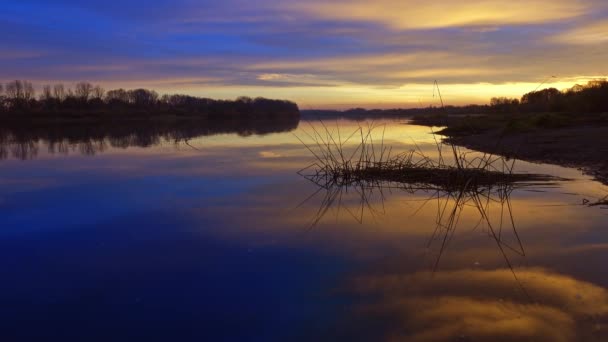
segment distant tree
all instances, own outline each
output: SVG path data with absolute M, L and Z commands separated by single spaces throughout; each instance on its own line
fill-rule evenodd
M 490 102 L 490 106 L 493 111 L 506 113 L 510 113 L 517 112 L 519 107 L 519 100 L 503 97 L 493 97 Z
M 2 84 L 0 82 L 0 113 L 4 111 L 5 110 L 7 105 L 8 105 L 5 100 L 4 92 L 4 88 Z M 0 154 L 0 159 L 1 157 L 1 153 Z M 0 151 L 1 152 L 1 148 Z
M 114 90 L 111 90 L 107 92 L 105 97 L 105 101 L 109 103 L 123 103 L 125 104 L 129 102 L 129 96 L 127 92 L 123 89 L 118 89 Z
M 526 94 L 522 97 L 521 103 L 524 104 L 545 103 L 549 103 L 560 97 L 561 97 L 562 93 L 558 90 L 554 88 L 547 88 L 549 89 L 544 89 L 540 91 L 531 92 Z
M 564 97 L 565 97 L 564 101 L 566 106 L 569 111 L 603 112 L 607 112 L 608 110 L 608 89 L 608 81 L 605 79 L 600 79 L 596 80 L 592 80 L 585 85 L 576 85 L 565 92 Z
M 578 93 L 585 90 L 586 88 L 586 87 L 582 85 L 576 84 L 571 88 L 567 90 L 567 93 Z
M 21 100 L 28 101 L 34 98 L 35 94 L 34 88 L 31 82 L 18 80 L 10 82 L 6 85 L 6 93 L 8 98 L 14 100 Z
M 241 96 L 236 99 L 237 102 L 241 102 L 244 103 L 249 104 L 253 103 L 253 99 L 249 97 L 245 96 Z
M 7 83 L 6 88 L 6 94 L 9 99 L 17 100 L 22 98 L 24 93 L 22 81 L 18 80 L 17 80 Z
M 23 95 L 23 99 L 27 101 L 31 100 L 35 98 L 35 90 L 32 83 L 27 81 L 23 81 L 24 92 Z
M 93 99 L 95 99 L 100 100 L 104 98 L 105 90 L 98 85 L 92 89 L 92 95 Z
M 53 92 L 54 98 L 61 102 L 65 101 L 66 95 L 65 89 L 63 84 L 57 84 L 53 86 Z
M 139 106 L 154 105 L 158 99 L 158 93 L 152 90 L 142 89 L 137 89 L 128 91 L 129 101 L 131 103 Z
M 503 106 L 508 105 L 506 106 L 518 105 L 520 100 L 503 97 L 495 97 L 491 99 L 490 105 L 493 106 Z
M 170 102 L 171 96 L 167 94 L 164 94 L 160 97 L 159 102 L 161 102 L 163 104 L 169 104 Z
M 40 100 L 44 101 L 48 101 L 52 99 L 53 99 L 53 97 L 51 87 L 50 85 L 44 85 L 43 88 L 42 93 L 40 96 Z
M 87 101 L 90 97 L 93 91 L 93 85 L 87 82 L 80 82 L 76 84 L 75 91 L 75 96 L 80 99 L 84 101 Z
M 590 80 L 585 88 L 587 89 L 594 88 L 604 88 L 607 84 L 607 80 L 605 79 L 596 79 L 598 80 Z
M 564 97 L 562 93 L 558 90 L 554 88 L 550 88 L 537 91 L 531 92 L 524 95 L 521 100 L 521 103 L 524 108 L 529 111 L 541 112 L 542 111 L 559 111 L 563 109 L 563 101 Z
M 300 113 L 296 104 L 286 101 L 271 100 L 263 98 L 240 97 L 233 101 L 225 100 L 216 100 L 185 95 L 164 95 L 161 99 L 156 91 L 141 88 L 132 90 L 117 89 L 106 92 L 99 86 L 94 86 L 87 82 L 77 83 L 75 92 L 59 84 L 42 86 L 40 97 L 36 100 L 34 88 L 31 82 L 20 80 L 15 80 L 0 88 L 0 107 L 3 113 L 15 113 L 36 115 L 44 113 L 57 114 L 75 114 L 100 115 L 104 113 L 115 113 L 128 112 L 132 109 L 138 109 L 132 113 L 137 114 L 155 113 L 177 115 L 197 115 L 209 119 L 230 120 L 241 117 L 274 119 L 280 115 L 285 114 L 293 116 Z M 1 96 L 4 92 L 8 96 Z

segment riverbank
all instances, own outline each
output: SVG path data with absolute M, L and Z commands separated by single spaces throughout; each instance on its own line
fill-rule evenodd
M 417 124 L 447 127 L 438 133 L 447 136 L 447 140 L 461 146 L 484 152 L 491 153 L 533 162 L 539 162 L 577 168 L 603 183 L 608 185 L 608 116 L 604 114 L 585 115 L 567 114 L 518 114 L 514 115 L 495 115 L 468 117 L 420 117 L 413 120 Z

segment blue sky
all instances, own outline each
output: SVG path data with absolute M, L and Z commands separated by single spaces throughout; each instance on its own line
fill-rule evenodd
M 83 79 L 109 88 L 151 87 L 163 93 L 181 93 L 230 99 L 242 95 L 289 98 L 305 108 L 388 107 L 408 107 L 432 103 L 432 83 L 436 78 L 442 86 L 447 102 L 455 104 L 488 102 L 491 96 L 520 96 L 554 74 L 553 85 L 562 88 L 608 75 L 608 4 L 601 0 L 473 0 L 423 2 L 411 0 L 353 0 L 321 1 L 263 0 L 257 1 L 229 0 L 221 1 L 168 0 L 130 1 L 22 0 L 3 2 L 0 20 L 3 30 L 0 46 L 0 80 L 27 79 L 38 85 L 60 82 L 70 85 Z

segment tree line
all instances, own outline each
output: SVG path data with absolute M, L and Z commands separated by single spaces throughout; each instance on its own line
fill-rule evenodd
M 490 108 L 494 111 L 501 112 L 574 112 L 596 113 L 608 112 L 608 80 L 593 80 L 584 85 L 576 85 L 571 88 L 564 91 L 560 91 L 555 88 L 549 88 L 538 91 L 530 92 L 522 96 L 521 100 L 506 98 L 491 98 Z
M 562 91 L 555 88 L 549 88 L 530 92 L 523 95 L 520 99 L 504 97 L 492 97 L 489 105 L 477 105 L 432 107 L 410 110 L 416 114 L 480 114 L 503 113 L 546 113 L 550 112 L 573 113 L 608 113 L 608 81 L 604 79 L 593 80 L 584 85 L 576 85 L 569 89 Z
M 14 115 L 24 116 L 63 115 L 74 116 L 127 114 L 132 115 L 149 115 L 164 114 L 187 116 L 203 116 L 209 118 L 235 117 L 242 116 L 266 118 L 274 118 L 280 116 L 299 116 L 299 110 L 296 104 L 290 101 L 259 98 L 240 97 L 235 100 L 218 100 L 179 94 L 159 96 L 156 91 L 142 88 L 129 90 L 117 89 L 106 91 L 99 85 L 94 85 L 88 82 L 80 82 L 76 84 L 74 89 L 66 88 L 63 84 L 49 85 L 44 85 L 38 97 L 32 83 L 27 81 L 15 80 L 4 85 L 0 84 L 0 114 L 7 116 Z
M 431 106 L 423 108 L 397 109 L 374 109 L 370 110 L 359 108 L 355 108 L 343 111 L 331 110 L 302 110 L 303 118 L 338 118 L 342 117 L 360 119 L 384 117 L 403 117 L 450 114 L 457 115 L 505 113 L 541 113 L 545 112 L 582 113 L 608 113 L 608 80 L 593 80 L 584 85 L 577 85 L 564 91 L 560 91 L 554 88 L 550 88 L 524 94 L 521 99 L 502 97 L 495 97 L 490 100 L 490 104 L 481 105 L 475 104 L 460 106 L 447 105 L 443 106 Z

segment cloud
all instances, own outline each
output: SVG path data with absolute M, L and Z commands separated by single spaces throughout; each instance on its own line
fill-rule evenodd
M 608 52 L 602 45 L 606 4 L 599 1 L 498 0 L 421 2 L 412 0 L 381 0 L 377 3 L 360 0 L 319 1 L 290 1 L 264 0 L 254 3 L 243 0 L 211 1 L 169 0 L 135 1 L 124 4 L 117 1 L 60 0 L 51 5 L 41 0 L 26 0 L 3 7 L 0 23 L 13 31 L 2 43 L 0 60 L 11 65 L 0 69 L 0 80 L 26 78 L 38 84 L 87 80 L 109 87 L 158 87 L 157 91 L 232 98 L 240 95 L 259 96 L 287 96 L 305 106 L 341 108 L 356 106 L 375 107 L 417 106 L 422 93 L 429 94 L 428 87 L 436 78 L 441 84 L 466 87 L 461 89 L 446 89 L 447 104 L 486 103 L 493 96 L 520 96 L 551 75 L 580 79 L 584 75 L 602 75 Z M 572 44 L 585 47 L 584 53 L 572 50 Z
M 15 49 L 7 48 L 9 49 L 4 49 L 0 47 L 0 60 L 16 60 L 25 59 L 36 58 L 48 55 L 49 53 L 48 51 L 44 51 L 28 49 Z
M 320 1 L 313 1 L 301 2 L 291 5 L 292 8 L 329 20 L 358 21 L 379 23 L 398 30 L 417 29 L 430 29 L 452 27 L 522 25 L 539 24 L 553 22 L 575 18 L 587 13 L 591 10 L 591 6 L 588 2 L 559 0 L 487 0 L 483 1 L 469 0 L 458 1 L 442 0 L 430 2 L 422 2 L 414 0 L 382 0 L 373 2 L 362 0 Z
M 550 38 L 550 41 L 569 44 L 580 45 L 590 45 L 595 44 L 608 43 L 608 21 L 602 21 L 600 22 L 592 23 L 575 28 Z

